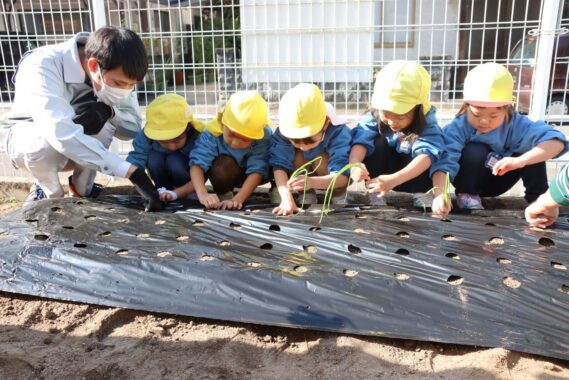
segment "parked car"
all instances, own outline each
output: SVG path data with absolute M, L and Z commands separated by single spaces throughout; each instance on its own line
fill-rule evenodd
M 533 76 L 537 68 L 536 61 L 537 36 L 527 36 L 515 45 L 510 54 L 510 62 L 508 68 L 514 79 L 514 87 L 515 95 L 518 101 L 517 108 L 520 112 L 525 113 L 529 112 L 533 83 Z M 546 110 L 546 114 L 557 115 L 565 115 L 569 114 L 569 94 L 567 94 L 568 84 L 569 34 L 559 35 L 558 43 L 555 45 L 556 53 L 553 57 L 555 61 L 552 66 L 548 89 L 548 100 Z

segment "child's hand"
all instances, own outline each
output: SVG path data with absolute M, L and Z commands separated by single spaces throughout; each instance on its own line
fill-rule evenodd
M 283 198 L 281 202 L 278 206 L 273 209 L 272 213 L 278 216 L 283 216 L 292 215 L 302 210 L 296 205 L 296 204 L 291 194 L 289 194 L 289 196 Z
M 167 190 L 166 188 L 162 187 L 157 189 L 159 196 L 160 200 L 164 202 L 168 202 L 176 200 L 178 197 L 176 192 L 175 191 Z
M 225 200 L 220 202 L 220 208 L 223 210 L 239 210 L 243 207 L 243 203 L 237 200 L 233 199 L 229 200 Z
M 211 209 L 217 209 L 219 208 L 221 203 L 217 194 L 214 194 L 207 193 L 203 194 L 198 194 L 198 198 L 201 204 L 205 206 L 206 208 Z
M 548 193 L 544 193 L 537 200 L 526 208 L 525 213 L 526 221 L 531 225 L 541 228 L 545 228 L 555 222 L 559 215 L 559 206 L 553 201 Z
M 350 172 L 350 176 L 353 181 L 358 182 L 362 181 L 363 180 L 368 180 L 370 179 L 369 172 L 366 167 L 363 163 L 359 163 L 360 167 L 355 167 L 351 168 Z
M 299 191 L 312 189 L 312 179 L 310 176 L 300 175 L 294 179 L 290 179 L 287 183 L 287 185 L 290 190 L 294 190 Z M 305 185 L 305 177 L 306 179 L 306 188 Z
M 434 198 L 432 204 L 432 215 L 435 216 L 439 217 L 443 217 L 447 216 L 450 212 L 452 208 L 452 203 L 450 202 L 446 203 L 444 194 L 441 194 L 435 197 Z
M 369 193 L 373 193 L 380 192 L 379 197 L 384 197 L 386 193 L 390 191 L 395 186 L 393 178 L 389 175 L 382 175 L 368 181 L 366 185 Z
M 505 174 L 510 171 L 519 169 L 524 167 L 525 163 L 518 157 L 504 157 L 495 164 L 492 171 L 493 175 L 497 176 L 501 176 Z

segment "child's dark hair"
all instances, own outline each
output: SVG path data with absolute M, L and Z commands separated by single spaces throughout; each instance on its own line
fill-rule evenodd
M 510 118 L 514 115 L 515 111 L 515 107 L 512 105 L 507 105 L 505 106 L 498 107 L 496 108 L 502 109 L 506 111 L 505 124 L 506 126 L 509 122 Z M 467 112 L 468 106 L 470 106 L 469 102 L 464 102 L 459 110 L 456 114 L 455 117 L 457 117 Z
M 125 74 L 130 78 L 136 79 L 138 81 L 142 80 L 146 74 L 148 67 L 147 57 L 144 45 L 142 41 L 138 35 L 129 29 L 112 26 L 106 26 L 100 28 L 90 35 L 85 47 L 85 55 L 86 59 L 95 58 L 100 66 L 101 70 L 111 70 L 121 66 Z
M 397 136 L 400 141 L 407 141 L 412 144 L 419 138 L 424 129 L 426 124 L 426 120 L 422 105 L 417 105 L 414 109 L 409 112 L 413 112 L 413 120 L 409 126 L 401 131 L 397 132 Z M 370 110 L 374 118 L 379 126 L 380 131 L 384 136 L 388 136 L 394 133 L 387 124 L 383 123 L 380 118 L 379 114 L 379 110 L 372 108 Z

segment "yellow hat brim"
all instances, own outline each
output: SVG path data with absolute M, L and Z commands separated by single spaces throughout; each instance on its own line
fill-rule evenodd
M 156 130 L 151 128 L 147 126 L 143 129 L 144 134 L 151 140 L 159 141 L 170 140 L 180 136 L 187 128 L 187 124 L 184 126 L 179 128 L 167 130 Z
M 264 127 L 257 131 L 257 133 L 245 133 L 239 130 L 234 129 L 229 126 L 224 124 L 227 128 L 228 128 L 233 132 L 238 134 L 244 137 L 254 140 L 259 140 L 263 139 L 264 135 Z

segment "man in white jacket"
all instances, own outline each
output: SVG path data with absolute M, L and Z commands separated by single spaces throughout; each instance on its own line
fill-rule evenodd
M 141 119 L 137 101 L 132 91 L 136 83 L 145 77 L 148 65 L 143 43 L 135 33 L 125 28 L 104 27 L 91 34 L 81 33 L 64 43 L 42 47 L 29 52 L 22 57 L 13 80 L 16 88 L 14 103 L 8 117 L 14 123 L 6 135 L 5 146 L 14 167 L 29 171 L 36 180 L 27 202 L 47 198 L 59 198 L 65 195 L 57 174 L 62 171 L 74 170 L 69 182 L 71 191 L 78 196 L 96 196 L 98 189 L 93 183 L 96 171 L 111 175 L 130 179 L 145 199 L 147 210 L 154 211 L 162 207 L 155 189 L 145 172 L 123 160 L 108 150 L 114 136 L 124 140 L 133 138 L 140 129 Z

